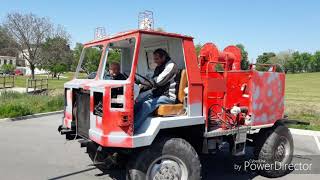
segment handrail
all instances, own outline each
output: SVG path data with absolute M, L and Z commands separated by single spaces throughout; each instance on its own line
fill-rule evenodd
M 3 75 L 5 76 L 0 76 L 0 89 L 12 88 L 15 87 L 15 76 L 13 75 Z
M 29 93 L 29 91 L 30 88 L 33 88 L 33 91 L 30 91 L 30 92 L 34 92 L 38 91 L 42 92 L 43 91 L 48 90 L 48 79 L 27 79 L 26 82 L 26 93 Z

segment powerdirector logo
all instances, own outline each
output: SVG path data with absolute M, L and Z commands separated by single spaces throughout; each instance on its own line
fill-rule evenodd
M 320 174 L 320 155 L 294 155 L 292 159 L 291 163 L 281 162 L 277 161 L 267 162 L 266 160 L 260 159 L 247 159 L 243 161 L 234 163 L 233 166 L 234 171 L 238 172 L 249 173 L 247 172 L 268 171 L 285 171 L 294 174 Z

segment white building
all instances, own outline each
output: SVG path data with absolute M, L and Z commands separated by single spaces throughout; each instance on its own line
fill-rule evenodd
M 0 67 L 5 64 L 12 64 L 14 66 L 18 65 L 17 64 L 16 57 L 8 56 L 0 56 Z
M 8 56 L 1 56 L 0 54 L 0 67 L 5 64 L 11 64 L 18 69 L 22 70 L 25 75 L 31 75 L 31 71 L 29 62 L 25 59 L 28 58 L 29 58 L 29 54 L 27 50 L 24 50 L 22 54 L 21 51 L 18 55 L 18 57 Z M 36 68 L 35 70 L 35 74 L 43 74 L 47 73 L 46 71 Z
M 29 58 L 29 53 L 27 49 L 24 50 L 18 54 L 18 59 L 22 61 L 23 63 L 24 61 L 24 65 L 21 67 L 16 67 L 19 69 L 23 69 L 23 70 L 26 76 L 27 75 L 31 75 L 30 63 L 25 59 Z M 36 68 L 35 70 L 35 74 L 46 74 L 47 72 L 47 71 L 40 69 Z

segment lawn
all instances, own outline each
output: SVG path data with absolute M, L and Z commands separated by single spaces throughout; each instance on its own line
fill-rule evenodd
M 320 130 L 320 73 L 302 73 L 300 74 L 287 74 L 286 79 L 286 92 L 285 98 L 286 112 L 289 116 L 290 119 L 294 119 L 302 121 L 310 122 L 312 126 L 293 126 L 295 127 L 307 129 Z
M 49 85 L 49 89 L 63 89 L 64 85 L 64 83 L 72 79 L 74 74 L 73 72 L 69 72 L 62 75 L 61 76 L 59 80 L 56 78 L 52 79 L 51 76 L 49 76 L 48 81 Z M 22 76 L 16 76 L 15 82 L 15 86 L 18 87 L 26 87 L 26 80 L 30 77 Z M 47 79 L 47 75 L 36 75 L 36 79 Z

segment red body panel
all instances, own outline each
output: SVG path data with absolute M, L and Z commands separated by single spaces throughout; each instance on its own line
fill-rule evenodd
M 252 76 L 252 98 L 251 109 L 253 121 L 253 125 L 257 125 L 272 124 L 276 121 L 283 118 L 284 112 L 284 101 L 285 79 L 285 73 L 267 72 L 261 72 L 253 71 Z

